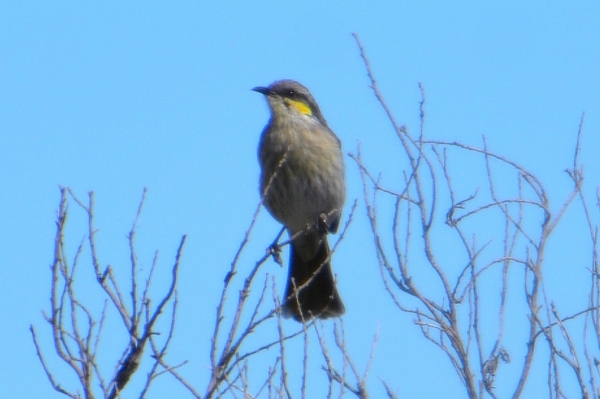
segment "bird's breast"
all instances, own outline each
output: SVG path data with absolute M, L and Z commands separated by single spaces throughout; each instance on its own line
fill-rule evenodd
M 273 216 L 292 230 L 301 230 L 314 221 L 322 213 L 331 214 L 331 220 L 337 225 L 345 197 L 345 186 L 344 165 L 339 140 L 328 128 L 307 118 L 308 121 L 297 120 L 275 121 L 265 129 L 261 142 L 259 152 L 262 167 L 261 188 L 263 192 L 270 181 L 265 197 L 265 204 Z

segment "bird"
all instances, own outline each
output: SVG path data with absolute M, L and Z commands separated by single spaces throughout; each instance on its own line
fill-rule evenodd
M 285 79 L 276 81 L 266 87 L 261 86 L 251 89 L 265 96 L 270 112 L 270 118 L 260 137 L 258 148 L 258 157 L 261 170 L 259 187 L 264 206 L 275 219 L 284 225 L 290 237 L 291 244 L 288 277 L 282 305 L 282 316 L 304 323 L 313 318 L 325 319 L 340 316 L 345 313 L 345 308 L 336 286 L 336 282 L 331 265 L 331 253 L 327 238 L 328 234 L 337 232 L 346 195 L 345 169 L 340 140 L 329 127 L 317 103 L 308 89 L 297 81 Z

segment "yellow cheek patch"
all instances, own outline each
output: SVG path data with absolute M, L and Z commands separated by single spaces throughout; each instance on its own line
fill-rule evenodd
M 302 114 L 311 115 L 312 115 L 312 111 L 308 105 L 301 101 L 288 99 L 286 102 L 290 108 L 291 107 L 292 107 Z

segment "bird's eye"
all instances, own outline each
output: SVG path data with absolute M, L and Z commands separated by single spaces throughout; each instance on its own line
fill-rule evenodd
M 293 90 L 289 90 L 288 95 L 291 99 L 297 98 L 297 93 Z

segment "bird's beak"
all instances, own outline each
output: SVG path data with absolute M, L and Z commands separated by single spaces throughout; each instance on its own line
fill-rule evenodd
M 252 91 L 255 91 L 264 95 L 272 95 L 273 93 L 269 88 L 265 87 L 258 86 L 253 88 Z

